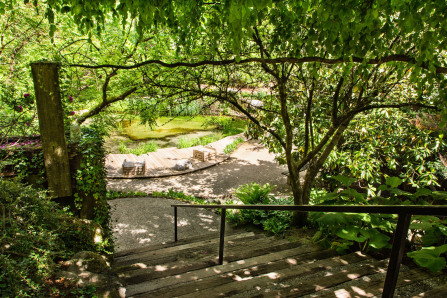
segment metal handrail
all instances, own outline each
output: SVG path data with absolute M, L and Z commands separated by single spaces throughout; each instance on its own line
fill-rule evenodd
M 390 298 L 393 297 L 404 252 L 405 242 L 411 220 L 411 215 L 424 215 L 447 216 L 447 206 L 442 205 L 434 206 L 416 205 L 394 206 L 385 205 L 365 206 L 359 206 L 331 205 L 333 206 L 315 205 L 202 205 L 180 204 L 173 204 L 174 209 L 175 241 L 178 241 L 177 220 L 177 207 L 189 208 L 221 209 L 220 237 L 219 250 L 219 265 L 223 264 L 223 256 L 225 225 L 226 209 L 244 209 L 267 210 L 277 210 L 307 212 L 335 212 L 358 213 L 397 214 L 398 214 L 398 220 L 393 239 L 393 243 L 382 295 L 382 297 Z

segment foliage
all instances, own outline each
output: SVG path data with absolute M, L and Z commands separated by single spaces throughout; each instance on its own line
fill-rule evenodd
M 0 163 L 3 167 L 12 166 L 14 172 L 22 182 L 31 184 L 37 188 L 45 188 L 47 184 L 44 162 L 42 149 L 33 146 L 40 146 L 40 141 L 37 140 L 31 144 L 26 144 L 30 142 L 20 143 L 12 148 L 8 148 L 6 147 L 0 151 Z
M 276 235 L 283 233 L 291 224 L 291 219 L 292 213 L 289 211 L 269 210 L 229 209 L 227 212 L 227 217 L 228 221 L 236 225 L 246 225 L 251 224 L 257 226 L 261 226 L 266 231 Z M 281 199 L 268 195 L 274 187 L 268 184 L 262 185 L 251 183 L 242 186 L 235 190 L 236 197 L 245 204 L 251 205 L 262 204 L 270 204 L 277 205 L 292 204 L 291 199 Z M 227 201 L 226 204 L 232 204 L 232 201 Z
M 259 210 L 239 209 L 241 210 L 233 209 L 228 209 L 226 217 L 228 221 L 236 225 L 253 225 L 262 227 L 262 229 L 275 235 L 283 234 L 291 225 L 292 211 L 268 210 Z M 281 205 L 288 204 L 293 204 L 292 199 L 281 199 L 270 196 L 264 200 L 265 204 Z M 227 201 L 226 204 L 232 204 L 232 201 Z
M 197 116 L 201 114 L 202 108 L 200 104 L 196 102 L 190 102 L 192 103 L 173 105 L 175 106 L 167 106 L 171 109 L 166 112 L 167 116 Z M 162 114 L 162 115 L 164 114 L 161 110 Z
M 435 247 L 424 247 L 418 251 L 407 253 L 407 255 L 413 259 L 419 266 L 427 268 L 434 272 L 440 271 L 446 267 L 447 263 L 445 258 L 440 255 L 447 253 L 447 244 L 441 246 Z
M 224 117 L 211 117 L 207 119 L 207 120 L 204 124 L 204 126 L 212 126 L 216 127 L 217 130 L 222 131 L 223 136 L 229 136 L 238 134 L 244 132 L 244 131 L 246 127 L 246 121 L 241 120 L 239 119 Z
M 245 204 L 266 204 L 267 201 L 269 201 L 269 193 L 273 190 L 275 186 L 271 186 L 268 182 L 262 186 L 256 183 L 252 183 L 250 184 L 246 184 L 241 186 L 235 190 L 235 194 L 237 198 Z
M 429 129 L 418 124 L 419 120 L 424 118 L 424 114 L 413 113 L 407 114 L 409 119 L 402 113 L 398 111 L 383 110 L 357 119 L 353 122 L 352 128 L 345 132 L 344 137 L 345 142 L 337 150 L 332 152 L 321 172 L 321 180 L 326 182 L 330 176 L 341 175 L 352 177 L 357 180 L 371 192 L 379 185 L 384 183 L 386 178 L 394 176 L 402 178 L 406 189 L 429 187 L 438 187 L 445 179 L 442 174 L 446 167 L 439 161 L 439 154 L 444 154 L 447 148 L 439 134 L 442 133 L 439 126 Z
M 165 191 L 159 192 L 154 192 L 153 191 L 152 196 L 157 197 L 169 198 L 178 200 L 186 202 L 192 202 L 200 204 L 205 204 L 207 203 L 205 199 L 196 197 L 194 196 L 184 194 L 183 191 L 178 192 L 173 190 L 174 189 L 169 189 L 166 193 Z
M 143 142 L 139 144 L 137 148 L 128 148 L 124 142 L 121 142 L 119 146 L 119 150 L 121 154 L 131 154 L 140 155 L 145 154 L 149 152 L 153 152 L 157 151 L 158 147 L 158 145 L 153 141 L 149 142 Z
M 101 244 L 95 243 L 91 225 L 73 217 L 49 199 L 43 191 L 36 190 L 17 181 L 0 180 L 1 232 L 0 265 L 2 269 L 0 276 L 0 290 L 2 297 L 17 296 L 50 296 L 50 293 L 57 293 L 58 289 L 49 282 L 58 268 L 56 262 L 69 258 L 77 252 L 83 250 L 102 251 Z M 68 295 L 72 291 L 77 292 L 81 290 L 73 289 L 65 291 Z
M 312 239 L 325 247 L 331 247 L 342 253 L 352 250 L 375 251 L 390 247 L 390 240 L 397 223 L 397 215 L 373 214 L 361 214 L 314 212 L 309 215 L 310 222 L 320 228 Z M 410 205 L 419 204 L 423 205 L 434 204 L 442 204 L 447 198 L 447 194 L 423 188 L 418 189 L 413 192 L 404 191 L 398 188 L 404 181 L 397 177 L 388 177 L 383 185 L 378 188 L 378 192 L 372 196 L 359 192 L 355 189 L 350 187 L 355 180 L 345 176 L 335 176 L 334 178 L 343 184 L 342 188 L 329 193 L 324 191 L 313 193 L 313 203 L 320 205 Z M 447 221 L 434 216 L 414 216 L 410 228 L 410 244 L 415 251 L 408 255 L 414 259 L 416 263 L 432 270 L 439 270 L 439 262 L 442 258 L 444 245 L 447 241 Z
M 110 217 L 106 194 L 106 171 L 104 166 L 105 160 L 105 152 L 103 146 L 104 141 L 103 139 L 104 133 L 98 128 L 93 126 L 91 127 L 82 127 L 82 137 L 78 146 L 81 157 L 81 164 L 75 175 L 76 182 L 75 186 L 76 192 L 74 196 L 75 198 L 76 207 L 81 210 L 85 199 L 90 196 L 95 200 L 94 210 L 94 220 L 108 230 L 108 228 Z
M 224 149 L 224 153 L 227 154 L 231 154 L 238 146 L 240 144 L 244 142 L 244 139 L 240 137 L 236 138 L 231 144 L 227 145 Z
M 216 142 L 224 137 L 220 134 L 211 134 L 209 135 L 203 136 L 198 138 L 182 137 L 180 137 L 178 141 L 177 148 L 187 148 L 195 146 L 200 146 L 200 145 L 204 146 L 210 143 Z
M 108 200 L 111 200 L 119 198 L 138 197 L 148 197 L 152 195 L 142 192 L 138 191 L 132 192 L 125 192 L 111 191 L 107 191 L 107 193 L 106 195 Z

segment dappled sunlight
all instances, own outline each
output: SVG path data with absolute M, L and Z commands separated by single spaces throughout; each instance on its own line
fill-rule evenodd
M 270 272 L 270 273 L 264 275 L 270 279 L 275 280 L 273 279 L 278 279 L 281 275 L 278 273 L 274 272 Z
M 182 191 L 188 195 L 193 195 L 203 197 L 219 197 L 232 193 L 234 189 L 244 184 L 254 182 L 261 184 L 269 183 L 278 187 L 272 193 L 290 193 L 290 188 L 287 184 L 287 178 L 280 173 L 286 171 L 286 166 L 279 166 L 274 160 L 273 154 L 269 154 L 267 149 L 260 145 L 252 143 L 249 145 L 244 145 L 234 152 L 230 159 L 220 164 L 210 168 L 184 175 L 161 178 L 143 179 L 112 179 L 108 181 L 108 189 L 119 191 L 141 191 L 147 193 L 172 189 L 177 192 Z
M 143 269 L 147 268 L 147 265 L 143 263 L 136 263 L 132 265 L 135 267 L 139 267 L 137 268 Z
M 168 267 L 167 266 L 157 265 L 155 267 L 155 271 L 164 271 L 168 270 Z
M 171 205 L 179 202 L 171 199 L 149 198 L 139 197 L 141 198 L 133 198 L 119 199 L 108 201 L 112 208 L 121 210 L 113 214 L 112 229 L 114 234 L 117 238 L 116 243 L 118 247 L 118 251 L 139 247 L 149 244 L 170 242 L 174 240 L 174 211 Z M 219 216 L 209 210 L 197 209 L 188 209 L 184 208 L 178 211 L 178 233 L 179 239 L 189 238 L 192 235 L 201 235 L 207 233 L 218 233 L 219 229 Z
M 288 264 L 295 265 L 298 263 L 295 259 L 287 258 L 286 261 Z

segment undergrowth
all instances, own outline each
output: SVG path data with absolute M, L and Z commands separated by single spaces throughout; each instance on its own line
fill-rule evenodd
M 98 226 L 75 218 L 49 199 L 44 191 L 40 191 L 24 185 L 15 180 L 11 181 L 0 180 L 1 239 L 0 258 L 0 292 L 2 297 L 20 297 L 29 296 L 46 297 L 59 295 L 76 297 L 75 293 L 93 293 L 93 289 L 80 289 L 73 285 L 60 285 L 53 276 L 58 269 L 58 261 L 67 260 L 77 252 L 85 250 L 105 253 L 103 243 L 95 243 L 94 231 Z

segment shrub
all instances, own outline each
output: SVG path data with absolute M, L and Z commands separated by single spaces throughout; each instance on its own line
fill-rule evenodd
M 56 261 L 67 259 L 79 251 L 84 250 L 101 251 L 102 247 L 94 242 L 93 232 L 90 224 L 70 216 L 47 197 L 45 192 L 36 190 L 15 180 L 10 181 L 0 180 L 0 196 L 2 243 L 0 254 L 0 292 L 2 297 L 30 296 L 47 297 L 54 291 L 48 282 L 57 269 Z
M 180 137 L 178 143 L 177 148 L 187 148 L 200 145 L 204 146 L 208 144 L 219 140 L 223 138 L 224 137 L 220 134 L 211 134 L 209 135 L 198 138 L 196 138 Z
M 227 217 L 229 221 L 236 225 L 243 225 L 252 224 L 256 226 L 261 226 L 266 231 L 276 235 L 283 233 L 291 225 L 292 211 L 266 210 L 248 210 L 242 209 L 240 210 L 227 210 Z M 235 191 L 237 197 L 245 204 L 271 204 L 276 205 L 293 204 L 292 199 L 279 199 L 268 195 L 274 187 L 269 185 L 268 183 L 262 186 L 255 183 L 250 183 L 242 186 Z
M 239 137 L 230 144 L 228 145 L 224 148 L 224 152 L 225 154 L 229 154 L 233 152 L 237 147 L 239 144 L 244 142 L 244 139 L 240 137 Z
M 253 183 L 244 185 L 235 190 L 236 197 L 240 200 L 245 204 L 265 204 L 269 199 L 268 194 L 273 190 L 275 186 L 271 186 L 268 183 L 262 186 L 256 183 Z
M 358 250 L 367 251 L 375 251 L 392 247 L 390 242 L 397 220 L 397 214 L 370 214 L 362 213 L 358 214 L 323 212 L 310 212 L 309 221 L 320 229 L 312 239 L 324 247 L 330 247 L 341 253 Z M 344 185 L 333 192 L 320 192 L 317 196 L 314 192 L 313 202 L 318 204 L 327 205 L 422 205 L 439 204 L 447 198 L 447 194 L 443 192 L 432 191 L 423 187 L 414 193 L 403 191 L 397 188 L 403 183 L 403 179 L 396 177 L 390 177 L 386 179 L 386 184 L 379 187 L 377 195 L 369 197 L 364 193 L 360 193 L 349 186 L 357 179 L 340 176 L 333 177 Z M 434 216 L 413 216 L 409 234 L 409 244 L 414 251 L 407 254 L 419 265 L 434 271 L 443 269 L 446 265 L 447 235 L 446 221 Z
M 153 141 L 150 142 L 140 143 L 137 148 L 133 149 L 132 148 L 128 148 L 124 142 L 121 142 L 119 146 L 119 152 L 122 154 L 131 154 L 140 155 L 145 154 L 149 152 L 153 152 L 157 151 L 158 147 L 158 145 Z

